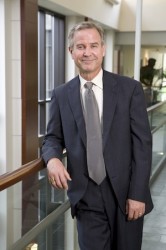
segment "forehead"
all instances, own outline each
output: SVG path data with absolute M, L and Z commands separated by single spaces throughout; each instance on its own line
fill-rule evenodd
M 76 31 L 74 35 L 74 42 L 85 41 L 101 42 L 101 37 L 98 31 L 94 28 L 88 28 L 90 29 L 85 29 Z

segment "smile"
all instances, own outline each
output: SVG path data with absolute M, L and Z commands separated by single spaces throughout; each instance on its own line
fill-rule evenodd
M 93 60 L 82 60 L 82 62 L 89 63 L 95 61 Z

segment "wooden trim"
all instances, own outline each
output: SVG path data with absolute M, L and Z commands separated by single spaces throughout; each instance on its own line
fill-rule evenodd
M 25 164 L 36 159 L 38 156 L 38 0 L 20 0 L 21 12 L 21 71 L 22 93 L 22 164 Z
M 6 173 L 6 174 L 0 176 L 0 191 L 2 191 L 7 188 L 8 188 L 13 185 L 21 181 L 28 176 L 38 172 L 39 171 L 45 168 L 45 165 L 42 159 L 40 158 L 26 164 L 14 171 Z

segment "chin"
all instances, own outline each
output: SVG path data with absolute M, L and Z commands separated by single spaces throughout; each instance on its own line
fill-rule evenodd
M 81 69 L 83 70 L 82 71 L 89 73 L 88 72 L 90 73 L 94 71 L 95 71 L 95 69 L 91 67 L 85 67 Z

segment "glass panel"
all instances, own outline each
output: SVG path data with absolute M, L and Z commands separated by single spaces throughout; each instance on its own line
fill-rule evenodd
M 38 235 L 38 237 L 34 238 L 33 243 L 29 243 L 29 244 L 26 249 L 32 249 L 31 246 L 35 247 L 36 245 L 36 248 L 32 248 L 34 249 L 41 250 L 54 250 L 52 249 L 61 250 L 79 250 L 77 238 L 77 233 L 75 229 L 75 221 L 72 219 L 69 210 L 62 215 L 54 222 L 48 228 Z
M 71 217 L 69 210 L 62 215 L 60 216 L 56 222 L 57 223 L 54 223 L 41 235 L 36 239 L 36 242 L 38 242 L 38 249 L 43 250 L 47 250 L 45 249 L 52 250 L 54 249 L 59 250 L 79 250 L 77 239 L 77 233 L 74 226 L 75 221 L 72 220 Z M 43 237 L 45 235 L 49 236 L 47 238 L 48 240 L 47 245 L 46 247 L 46 243 Z
M 153 151 L 152 166 L 152 170 L 154 170 L 162 159 L 165 157 L 166 153 L 166 125 L 163 126 L 153 134 Z
M 7 250 L 11 246 L 24 235 L 36 225 L 49 214 L 56 209 L 63 203 L 67 200 L 66 191 L 62 190 L 53 189 L 49 183 L 47 177 L 46 168 L 38 173 L 31 176 L 29 176 L 22 181 L 5 190 L 0 193 L 0 197 L 3 199 L 5 206 L 1 206 L 1 214 L 3 214 L 3 218 L 1 218 L 1 225 L 6 225 L 7 235 L 8 240 L 7 244 L 8 244 Z M 56 231 L 59 226 L 62 222 L 62 218 L 53 225 Z M 38 241 L 44 240 L 44 242 L 47 242 L 47 234 L 43 234 L 41 238 L 39 237 Z M 62 239 L 64 237 L 60 229 L 57 237 Z M 45 250 L 48 248 L 39 248 Z M 53 247 L 49 250 L 54 249 Z M 36 243 L 36 241 L 33 242 Z
M 151 47 L 153 46 L 142 46 L 141 50 L 140 73 L 140 80 L 142 83 L 143 88 L 145 93 L 145 98 L 147 103 L 147 107 L 149 107 L 161 101 L 162 101 L 166 100 L 166 57 L 165 48 L 164 51 L 162 46 L 157 46 Z M 134 74 L 134 60 L 135 46 L 131 45 L 122 45 L 115 48 L 114 58 L 115 64 L 115 69 L 114 67 L 115 72 L 120 74 L 123 75 L 133 78 Z M 155 64 L 151 67 L 148 66 L 148 62 L 150 58 L 155 60 Z
M 149 107 L 156 104 L 160 102 L 162 102 L 166 100 L 166 86 L 161 87 L 163 88 L 150 87 L 152 88 L 143 86 L 144 91 L 145 95 L 146 103 L 147 103 L 147 107 Z
M 152 173 L 153 173 L 164 159 L 164 158 L 166 154 L 166 102 L 164 102 L 158 107 L 150 111 L 148 111 L 148 115 L 151 128 L 151 129 L 153 132 L 152 137 L 153 135 L 153 145 L 152 164 Z
M 51 15 L 47 14 L 45 15 L 46 19 L 46 27 L 45 25 L 46 31 L 46 98 L 50 98 L 52 89 L 53 89 L 54 84 L 53 83 L 53 17 Z
M 163 122 L 166 121 L 166 103 L 163 104 L 163 105 L 149 112 L 148 111 L 149 120 L 151 128 L 151 130 L 152 130 L 158 126 Z

